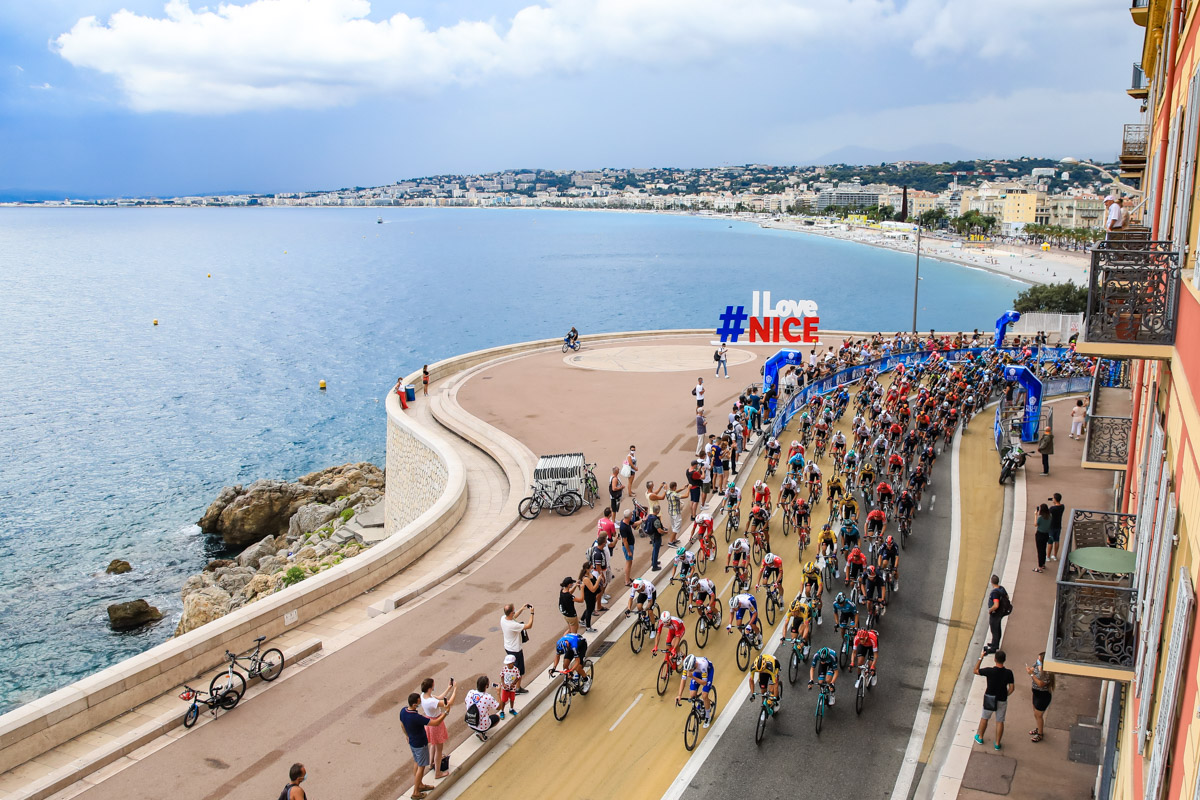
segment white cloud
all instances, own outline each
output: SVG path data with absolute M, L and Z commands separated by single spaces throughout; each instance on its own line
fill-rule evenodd
M 122 10 L 104 22 L 86 16 L 54 41 L 59 53 L 72 64 L 114 76 L 129 105 L 137 110 L 217 113 L 276 108 L 321 108 L 351 103 L 368 93 L 427 93 L 448 85 L 594 69 L 615 64 L 677 66 L 759 52 L 760 47 L 784 46 L 798 52 L 807 44 L 841 42 L 855 48 L 889 43 L 924 59 L 971 53 L 991 58 L 1024 52 L 1034 36 L 1061 29 L 1085 38 L 1096 23 L 1098 0 L 911 0 L 902 6 L 894 0 L 548 0 L 521 9 L 509 20 L 464 20 L 450 26 L 430 28 L 421 20 L 401 13 L 380 21 L 371 20 L 369 0 L 261 0 L 193 10 L 187 0 L 168 0 L 163 18 Z
M 49 90 L 53 89 L 53 86 L 47 82 L 40 84 L 32 85 L 31 84 L 29 88 L 36 90 Z

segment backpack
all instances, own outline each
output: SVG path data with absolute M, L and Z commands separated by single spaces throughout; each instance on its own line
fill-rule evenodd
M 1010 598 L 1006 590 L 1001 587 L 998 588 L 1000 592 L 998 613 L 1003 617 L 1010 615 L 1014 609 Z
M 480 710 L 478 704 L 473 702 L 466 707 L 465 721 L 468 727 L 474 728 L 478 727 L 480 719 Z
M 714 352 L 714 362 L 719 362 L 720 360 L 720 354 L 719 350 L 715 351 Z
M 290 781 L 283 789 L 280 796 L 279 796 L 278 800 L 290 800 L 290 791 L 294 784 L 293 785 Z

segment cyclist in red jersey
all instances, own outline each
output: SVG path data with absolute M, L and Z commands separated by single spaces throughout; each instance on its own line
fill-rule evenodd
M 853 642 L 855 657 L 855 667 L 861 667 L 869 658 L 869 677 L 873 686 L 877 682 L 876 671 L 876 665 L 878 653 L 878 633 L 874 630 L 864 629 L 858 631 L 855 636 Z
M 664 611 L 661 615 L 658 623 L 655 629 L 656 635 L 666 630 L 666 639 L 664 643 L 660 636 L 657 641 L 662 644 L 666 648 L 671 648 L 672 644 L 675 640 L 683 637 L 686 632 L 686 627 L 682 620 Z M 659 650 L 657 643 L 651 654 L 656 656 Z

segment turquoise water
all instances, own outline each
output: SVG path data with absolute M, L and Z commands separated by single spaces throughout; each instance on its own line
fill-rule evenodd
M 770 290 L 774 298 L 817 300 L 823 328 L 895 331 L 911 319 L 912 256 L 744 223 L 680 216 L 557 211 L 359 208 L 355 209 L 0 209 L 0 453 L 0 641 L 0 711 L 27 701 L 170 637 L 180 610 L 178 587 L 220 549 L 192 525 L 221 486 L 266 477 L 289 478 L 345 460 L 384 461 L 384 397 L 398 375 L 463 351 L 561 334 L 573 324 L 582 332 L 713 326 L 726 304 L 750 304 L 752 290 Z M 1001 276 L 923 260 L 921 327 L 988 329 L 1022 286 Z M 167 620 L 141 632 L 118 635 L 107 630 L 106 604 L 141 596 L 165 611 Z M 102 573 L 113 557 L 131 561 L 135 572 L 115 578 Z

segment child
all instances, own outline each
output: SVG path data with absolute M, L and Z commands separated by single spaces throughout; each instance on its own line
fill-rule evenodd
M 515 693 L 519 683 L 520 675 L 515 663 L 517 658 L 513 655 L 506 655 L 504 662 L 504 666 L 501 672 L 500 719 L 505 719 L 504 705 L 508 702 L 510 714 L 515 718 L 518 713 L 515 707 Z

